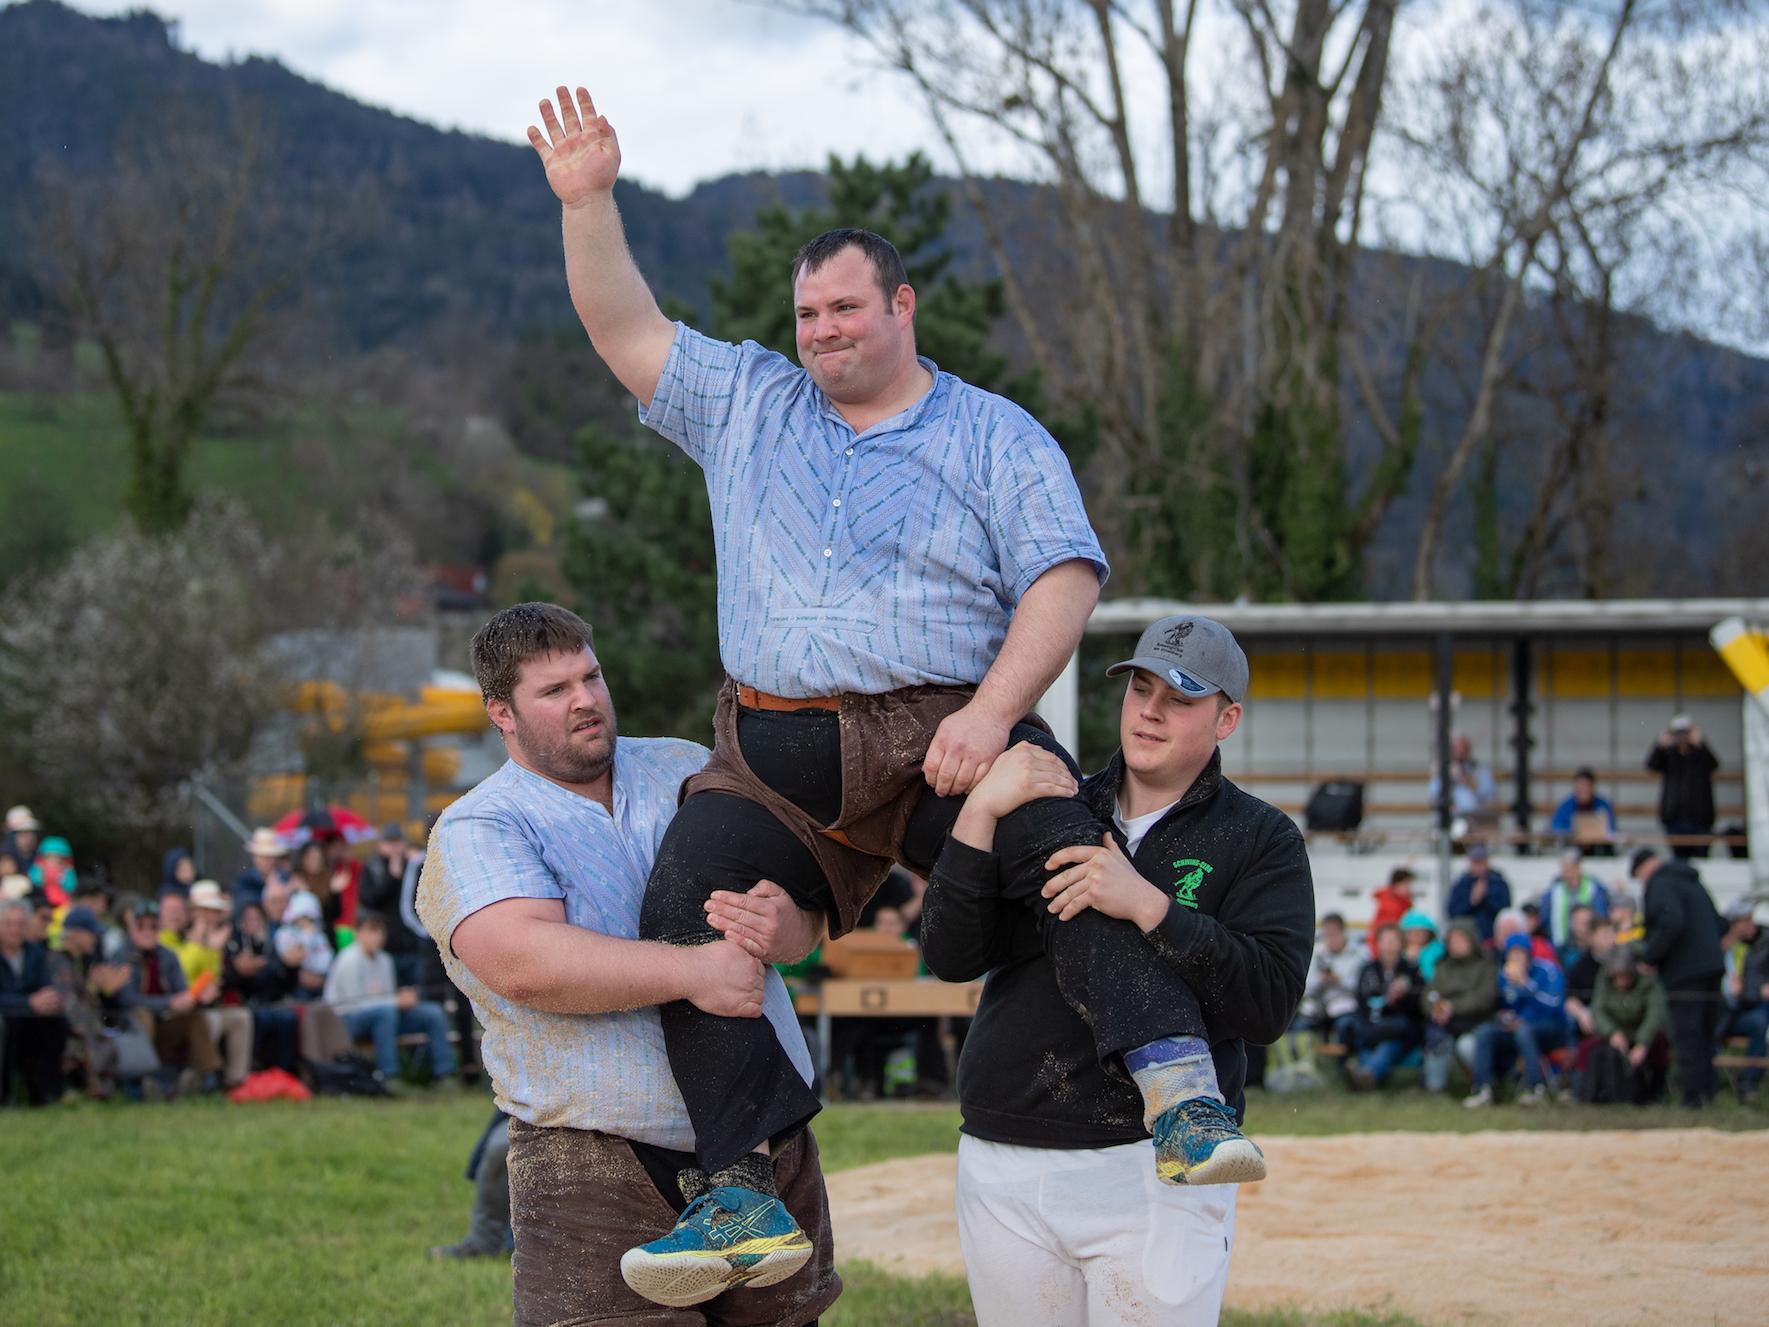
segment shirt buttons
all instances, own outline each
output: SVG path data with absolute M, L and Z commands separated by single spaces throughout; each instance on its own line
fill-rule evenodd
M 850 447 L 845 450 L 845 455 L 850 456 L 854 455 L 854 449 Z
M 826 558 L 832 557 L 832 548 L 826 547 L 823 551 L 823 556 Z
M 837 498 L 833 500 L 833 507 L 840 508 L 842 504 L 841 499 Z

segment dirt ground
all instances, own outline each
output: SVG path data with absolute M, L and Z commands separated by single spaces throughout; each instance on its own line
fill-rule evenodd
M 1574 1133 L 1378 1134 L 1263 1139 L 1273 1178 L 1242 1189 L 1227 1302 L 1239 1308 L 1390 1308 L 1434 1327 L 1523 1323 L 1737 1327 L 1769 1321 L 1769 1248 L 1764 1239 L 1763 1178 L 1769 1175 L 1769 1134 L 1678 1130 Z M 839 1258 L 863 1258 L 902 1272 L 963 1271 L 951 1201 L 953 1156 L 898 1159 L 829 1178 Z

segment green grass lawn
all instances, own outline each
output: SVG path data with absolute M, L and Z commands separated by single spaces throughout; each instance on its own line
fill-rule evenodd
M 224 1324 L 243 1322 L 489 1324 L 508 1321 L 508 1265 L 427 1263 L 425 1250 L 463 1235 L 471 1195 L 462 1166 L 491 1109 L 486 1096 L 419 1093 L 394 1101 L 231 1106 L 217 1100 L 134 1106 L 80 1106 L 0 1115 L 12 1197 L 0 1207 L 0 1321 L 46 1325 L 109 1322 Z M 1498 1109 L 1477 1113 L 1407 1092 L 1377 1100 L 1326 1091 L 1298 1097 L 1256 1099 L 1250 1121 L 1255 1135 L 1338 1133 L 1393 1129 L 1657 1127 L 1698 1122 L 1680 1111 Z M 817 1123 L 826 1168 L 832 1172 L 890 1157 L 954 1149 L 958 1112 L 949 1106 L 843 1105 L 828 1110 Z M 972 1322 L 963 1281 L 951 1278 L 908 1280 L 848 1264 L 848 1294 L 826 1321 L 833 1327 L 958 1327 Z M 1224 1314 L 1230 1327 L 1409 1327 L 1404 1319 L 1351 1313 L 1324 1317 L 1280 1313 Z M 1699 1124 L 1722 1128 L 1762 1128 L 1769 1116 L 1729 1105 L 1702 1115 Z

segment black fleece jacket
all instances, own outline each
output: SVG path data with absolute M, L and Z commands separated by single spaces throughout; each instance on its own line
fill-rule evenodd
M 1223 778 L 1219 751 L 1185 796 L 1147 833 L 1132 860 L 1140 874 L 1175 896 L 1164 921 L 1146 936 L 1124 921 L 1125 943 L 1147 943 L 1189 983 L 1202 1008 L 1224 1097 L 1242 1115 L 1246 1062 L 1243 1041 L 1272 1044 L 1288 1029 L 1301 1000 L 1314 937 L 1314 901 L 1310 868 L 1301 834 L 1286 815 Z M 1035 1147 L 1092 1148 L 1146 1139 L 1140 1095 L 1118 1065 L 1101 1065 L 1086 1021 L 1064 1002 L 1029 908 L 999 898 L 995 856 L 950 839 L 931 876 L 923 914 L 923 955 L 931 972 L 953 982 L 989 976 L 958 1067 L 963 1131 L 988 1140 Z M 1103 824 L 1111 825 L 1124 770 L 1121 751 L 1080 792 Z

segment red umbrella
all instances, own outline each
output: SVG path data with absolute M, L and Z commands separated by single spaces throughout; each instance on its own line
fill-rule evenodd
M 311 839 L 342 837 L 346 842 L 354 844 L 373 840 L 377 835 L 376 827 L 359 814 L 342 806 L 332 805 L 324 808 L 292 811 L 275 822 L 271 828 L 292 848 L 299 848 Z

